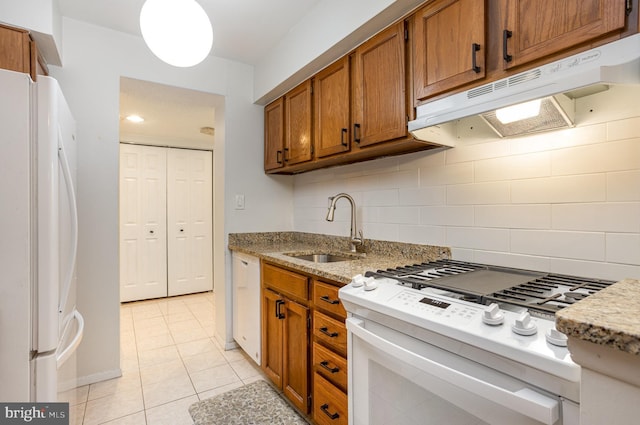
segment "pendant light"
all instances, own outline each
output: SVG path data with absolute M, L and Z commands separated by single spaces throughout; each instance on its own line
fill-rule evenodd
M 146 0 L 140 12 L 140 26 L 143 38 L 153 54 L 163 61 L 171 65 L 179 67 L 189 67 L 200 63 L 210 52 L 213 41 L 213 30 L 208 16 L 202 7 L 194 0 Z

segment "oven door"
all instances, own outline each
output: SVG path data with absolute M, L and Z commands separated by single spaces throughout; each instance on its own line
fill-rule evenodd
M 348 334 L 349 408 L 349 423 L 358 425 L 393 424 L 418 425 L 439 424 L 458 425 L 503 424 L 507 425 L 550 424 L 561 424 L 560 397 L 546 394 L 538 389 L 533 389 L 517 379 L 372 321 L 351 317 L 347 321 Z

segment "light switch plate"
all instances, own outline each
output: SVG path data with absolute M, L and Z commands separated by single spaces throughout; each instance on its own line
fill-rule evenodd
M 235 209 L 238 210 L 243 210 L 245 207 L 245 196 L 242 194 L 236 194 L 235 197 Z

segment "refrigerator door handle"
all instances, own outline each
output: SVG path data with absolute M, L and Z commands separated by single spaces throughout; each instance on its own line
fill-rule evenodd
M 59 313 L 63 312 L 67 301 L 73 277 L 77 253 L 78 239 L 78 224 L 76 196 L 67 155 L 64 149 L 62 132 L 58 126 L 58 154 L 69 199 L 69 206 L 71 218 L 71 229 L 72 233 L 71 238 L 71 250 L 70 261 L 66 272 L 64 281 L 62 281 L 62 293 L 59 302 Z
M 60 353 L 56 355 L 56 364 L 58 369 L 62 366 L 75 351 L 79 345 L 82 339 L 84 331 L 84 321 L 83 317 L 77 309 L 74 309 L 72 319 L 75 319 L 78 323 L 78 327 L 76 333 L 73 338 L 67 346 Z M 62 340 L 64 340 L 64 335 L 66 335 L 67 331 L 71 326 L 72 320 L 69 320 L 65 329 Z

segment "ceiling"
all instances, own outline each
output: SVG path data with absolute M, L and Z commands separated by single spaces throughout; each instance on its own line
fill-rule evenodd
M 322 0 L 197 0 L 207 13 L 212 23 L 214 36 L 212 55 L 233 60 L 252 65 L 256 64 L 275 47 L 297 22 L 317 5 Z M 139 25 L 139 14 L 145 0 L 58 0 L 61 13 L 64 16 L 96 25 L 131 34 L 141 36 Z
M 121 78 L 120 99 L 120 141 L 158 145 L 209 149 L 213 147 L 214 136 L 201 133 L 201 127 L 214 127 L 215 107 L 220 101 L 219 96 L 127 78 Z M 276 46 L 279 42 L 297 23 L 306 14 L 321 0 L 197 0 L 211 18 L 214 34 L 212 55 L 252 65 L 256 64 Z M 58 0 L 61 14 L 70 18 L 141 37 L 139 25 L 139 14 L 145 0 Z M 135 124 L 123 119 L 130 114 L 138 114 L 146 120 L 142 123 Z

